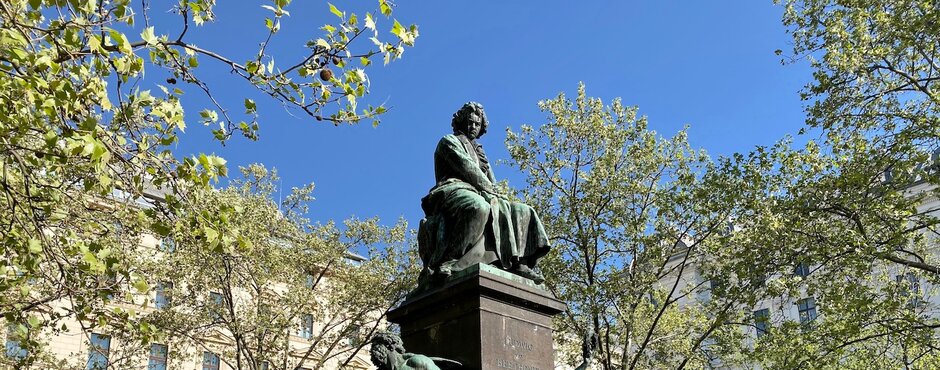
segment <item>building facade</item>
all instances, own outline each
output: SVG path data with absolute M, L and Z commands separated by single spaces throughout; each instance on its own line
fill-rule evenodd
M 30 368 L 53 369 L 82 369 L 213 370 L 249 369 L 256 370 L 288 369 L 293 370 L 334 369 L 372 369 L 368 350 L 356 333 L 347 337 L 332 335 L 333 347 L 329 359 L 316 349 L 316 343 L 325 340 L 321 333 L 331 330 L 328 323 L 318 321 L 322 316 L 314 312 L 298 314 L 282 335 L 274 336 L 285 341 L 279 350 L 264 354 L 265 358 L 252 360 L 247 358 L 235 359 L 235 335 L 223 325 L 218 325 L 181 340 L 171 330 L 168 335 L 145 344 L 139 342 L 139 337 L 129 337 L 118 328 L 82 321 L 67 300 L 50 303 L 50 311 L 59 312 L 63 317 L 55 328 L 45 328 L 40 331 L 23 333 L 20 325 L 6 322 L 5 358 L 0 367 L 16 368 L 16 360 L 29 354 L 21 344 L 24 336 L 41 344 L 38 361 Z M 127 288 L 110 296 L 109 307 L 121 309 L 129 322 L 138 323 L 142 318 L 165 314 L 174 310 L 194 310 L 207 309 L 206 316 L 220 315 L 211 309 L 223 301 L 223 294 L 219 291 L 196 292 L 182 297 L 173 294 L 181 290 L 171 281 L 149 281 L 149 288 L 142 292 L 134 289 L 126 282 L 114 282 Z M 170 239 L 160 240 L 150 235 L 142 235 L 138 247 L 156 258 L 165 253 L 172 253 L 174 246 Z M 248 299 L 248 292 L 234 291 L 232 299 L 244 301 Z M 364 260 L 360 256 L 348 254 L 346 262 L 354 264 Z M 199 304 L 181 304 L 180 299 L 196 299 Z M 287 284 L 274 290 L 287 294 Z M 309 276 L 306 282 L 312 288 L 313 276 Z

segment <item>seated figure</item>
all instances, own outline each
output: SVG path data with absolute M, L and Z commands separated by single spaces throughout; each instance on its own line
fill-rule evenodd
M 434 154 L 434 163 L 436 184 L 422 200 L 422 207 L 426 215 L 419 225 L 419 253 L 424 264 L 422 279 L 444 277 L 477 263 L 491 264 L 541 284 L 543 278 L 535 269 L 537 260 L 549 251 L 549 241 L 543 226 L 535 211 L 526 204 L 511 201 L 494 189 L 495 180 L 490 163 L 477 139 L 486 133 L 488 123 L 481 104 L 468 102 L 453 115 L 452 126 L 454 133 L 443 137 L 438 144 Z

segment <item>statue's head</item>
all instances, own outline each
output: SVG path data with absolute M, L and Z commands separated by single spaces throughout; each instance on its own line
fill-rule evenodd
M 396 354 L 400 355 L 404 353 L 404 347 L 400 337 L 392 333 L 386 332 L 377 332 L 372 338 L 370 342 L 371 346 L 370 355 L 372 363 L 380 369 L 392 369 L 393 361 L 393 356 Z
M 487 131 L 488 121 L 486 117 L 481 104 L 474 102 L 467 102 L 453 115 L 452 122 L 452 126 L 454 133 L 462 133 L 474 139 L 481 137 Z

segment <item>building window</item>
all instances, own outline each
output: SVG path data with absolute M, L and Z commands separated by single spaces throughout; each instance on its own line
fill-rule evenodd
M 809 265 L 803 262 L 799 262 L 801 263 L 797 264 L 794 270 L 794 274 L 801 277 L 807 277 L 810 273 Z
M 124 226 L 118 221 L 114 221 L 111 225 L 111 231 L 110 229 L 111 234 L 117 238 L 119 238 L 123 236 L 124 232 Z
M 24 346 L 24 340 L 28 335 L 27 331 L 21 329 L 19 324 L 11 322 L 7 326 L 7 335 L 5 345 L 5 353 L 8 358 L 20 360 L 26 357 L 28 353 Z
M 313 332 L 313 322 L 314 322 L 312 314 L 305 314 L 301 316 L 300 329 L 297 335 L 305 339 L 311 339 Z
M 753 312 L 753 318 L 757 337 L 760 338 L 768 333 L 770 320 L 769 309 L 761 309 Z
M 166 345 L 154 343 L 151 347 L 150 355 L 147 370 L 167 370 L 168 347 Z
M 209 303 L 210 314 L 214 322 L 215 321 L 221 321 L 222 317 L 222 312 L 224 300 L 222 294 L 217 292 L 210 292 Z
M 766 287 L 768 276 L 766 272 L 761 270 L 756 266 L 751 266 L 747 271 L 749 278 L 748 283 L 750 284 L 750 288 L 761 288 Z
M 220 370 L 220 359 L 218 355 L 214 353 L 206 351 L 203 355 L 202 370 Z
M 309 273 L 305 274 L 305 287 L 309 289 L 313 289 L 316 283 L 316 280 L 313 274 Z
M 362 332 L 362 325 L 358 324 L 359 323 L 354 323 L 349 325 L 346 330 L 347 335 L 346 336 L 350 346 L 354 347 L 358 347 L 362 342 L 361 338 Z
M 106 370 L 108 367 L 108 358 L 110 347 L 110 343 L 111 337 L 107 335 L 92 333 L 90 337 L 90 342 L 88 359 L 86 369 L 89 370 Z
M 916 275 L 912 272 L 909 272 L 905 274 L 896 276 L 896 281 L 901 288 L 901 297 L 908 297 L 907 307 L 914 308 L 921 304 L 920 282 Z
M 725 290 L 725 282 L 716 278 L 712 278 L 714 279 L 709 280 L 709 286 L 710 290 L 713 295 L 722 295 Z
M 797 301 L 800 323 L 803 324 L 808 324 L 817 318 L 817 313 L 815 299 L 812 297 L 808 298 Z
M 155 304 L 155 308 L 162 309 L 171 306 L 171 292 L 174 286 L 173 282 L 161 282 L 156 285 Z
M 176 248 L 176 244 L 173 238 L 169 236 L 168 236 L 161 239 L 159 249 L 165 252 L 171 253 L 175 252 Z
M 117 275 L 113 273 L 109 273 L 105 275 L 97 277 L 99 284 L 99 288 L 100 292 L 104 294 L 104 298 L 108 300 L 115 300 L 115 293 L 120 293 L 120 287 Z

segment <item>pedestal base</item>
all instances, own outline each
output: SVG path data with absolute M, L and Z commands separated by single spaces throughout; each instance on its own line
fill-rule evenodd
M 537 286 L 529 280 L 488 265 L 474 265 L 452 276 L 442 286 L 417 294 L 389 313 L 388 320 L 399 325 L 404 346 L 410 352 L 460 361 L 466 369 L 497 370 L 554 370 L 551 317 L 565 310 L 565 305 L 547 291 Z

